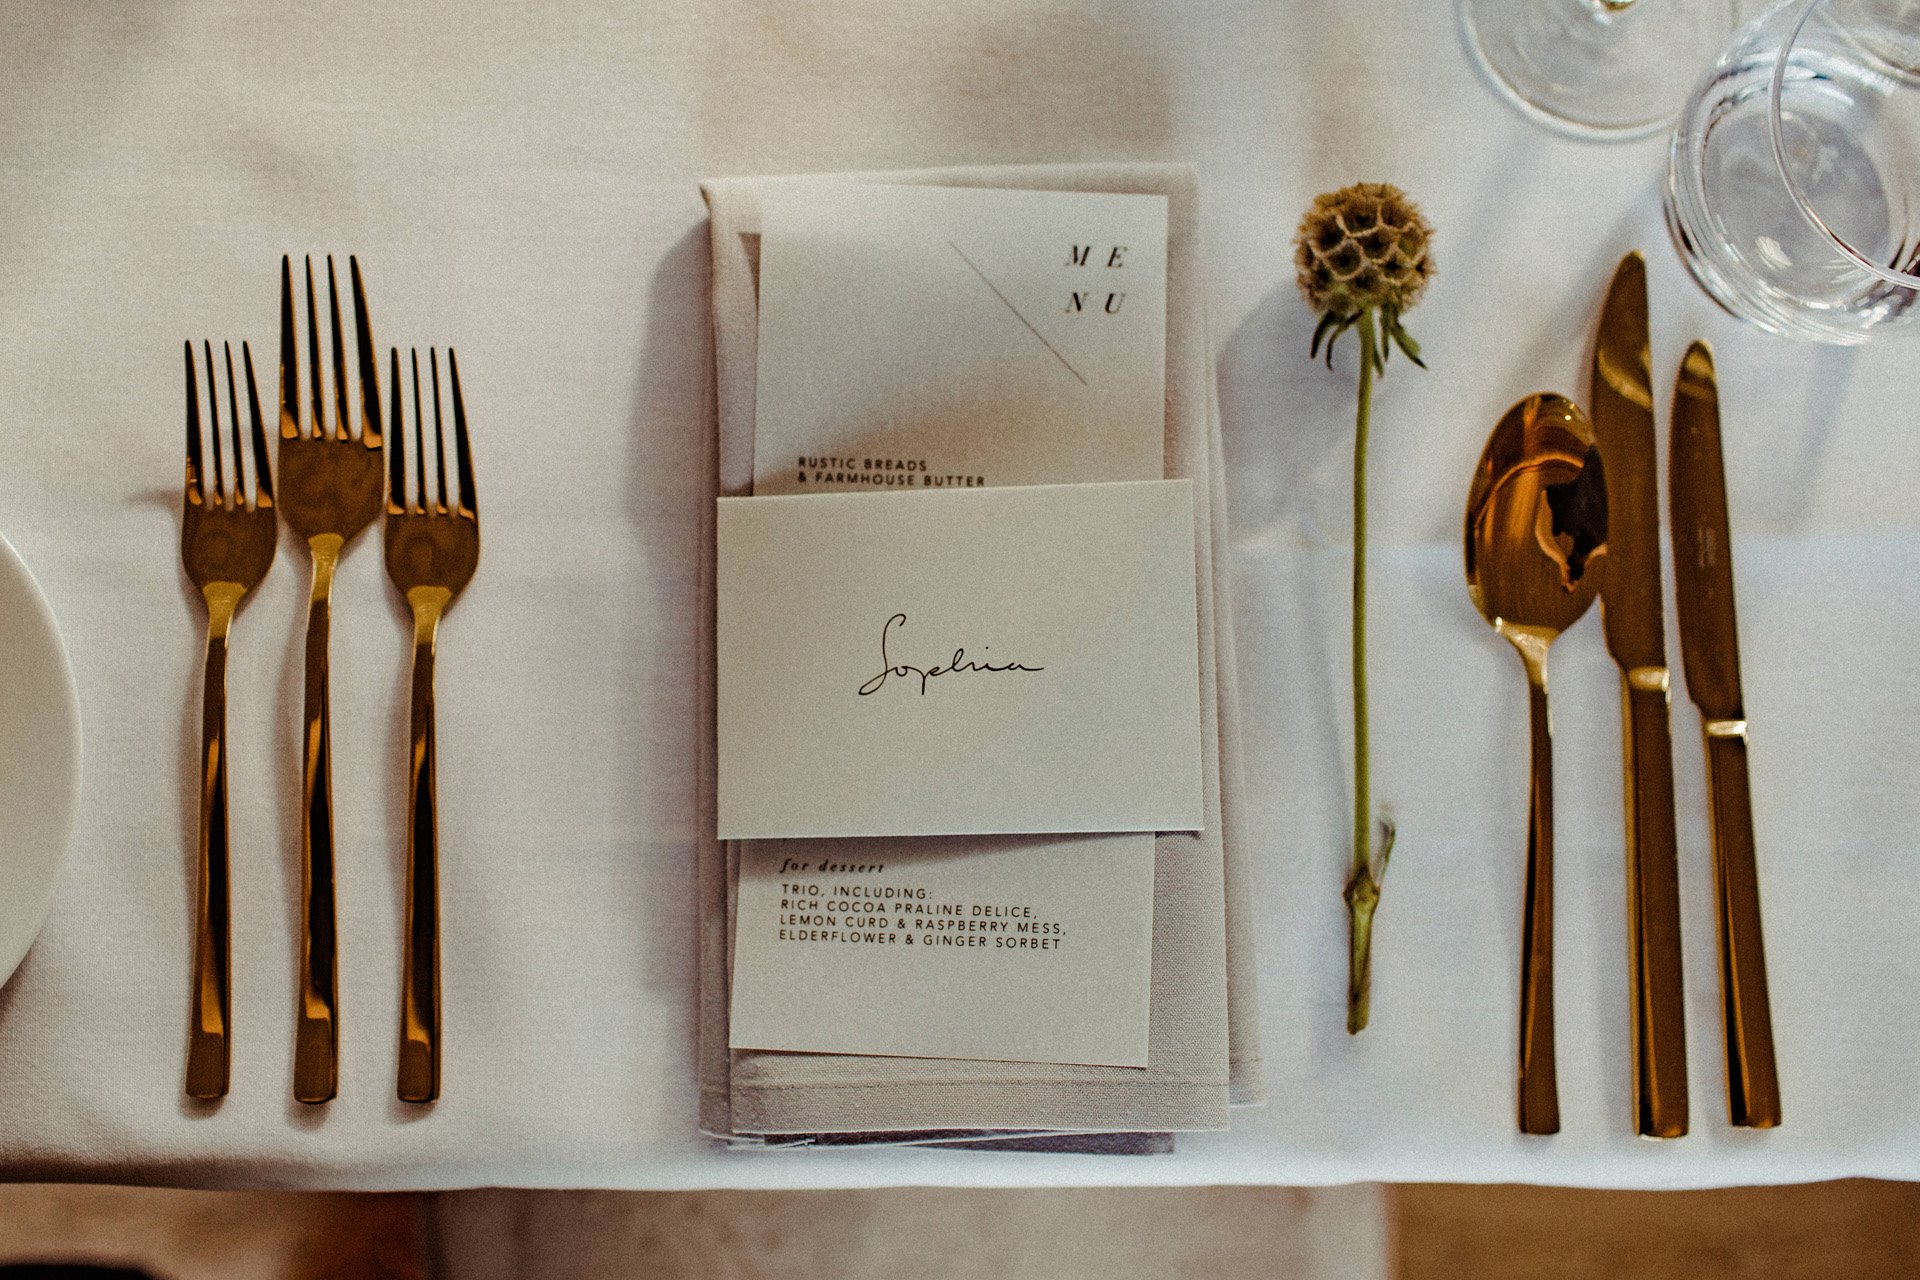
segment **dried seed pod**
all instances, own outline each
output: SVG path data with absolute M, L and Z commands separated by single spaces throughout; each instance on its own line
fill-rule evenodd
M 1295 262 L 1299 287 L 1311 309 L 1344 320 L 1372 308 L 1397 315 L 1412 307 L 1419 299 L 1433 273 L 1430 245 L 1432 230 L 1419 209 L 1398 187 L 1382 183 L 1359 183 L 1317 197 L 1301 221 L 1295 240 Z

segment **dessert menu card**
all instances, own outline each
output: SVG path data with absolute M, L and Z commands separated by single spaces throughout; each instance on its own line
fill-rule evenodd
M 911 840 L 784 840 L 748 842 L 742 858 L 734 970 L 761 980 L 736 980 L 731 1036 L 735 1045 L 809 1051 L 1135 1066 L 1146 1066 L 1149 984 L 1142 980 L 1143 944 L 1152 934 L 1154 842 L 1131 836 L 1088 835 L 1038 842 L 1014 837 L 954 837 Z
M 795 181 L 762 205 L 754 500 L 770 495 L 952 493 L 993 487 L 1161 480 L 1164 463 L 1166 199 L 1156 196 L 863 185 L 826 179 Z M 730 1040 L 736 1048 L 1144 1066 L 1151 978 L 1155 837 L 1145 829 L 1128 833 L 748 839 L 740 845 Z M 896 562 L 868 591 L 854 585 L 852 565 L 816 560 L 809 573 L 817 598 L 789 584 L 790 601 L 839 629 L 804 633 L 823 665 L 856 672 L 852 690 L 809 676 L 868 725 L 928 726 L 945 714 L 986 733 L 984 715 L 1042 691 L 1010 682 L 1064 675 L 1015 670 L 1066 661 L 1069 649 L 1036 650 L 1045 629 L 987 634 L 1000 584 L 985 581 L 969 547 L 949 542 Z M 1198 770 L 1198 723 L 1181 710 L 1179 731 L 1158 740 L 1186 742 L 1163 801 L 1185 796 Z M 970 783 L 956 775 L 920 787 L 916 827 Z M 1178 681 L 1193 658 L 1191 531 L 1184 558 L 1185 632 Z M 771 728 L 772 741 L 822 754 L 830 749 L 782 718 Z M 852 547 L 868 516 L 823 516 Z M 939 586 L 950 570 L 969 565 L 971 595 Z M 1019 743 L 1010 718 L 1005 740 L 986 743 L 981 759 Z M 1031 772 L 1042 785 L 1064 765 L 1044 759 Z M 912 586 L 915 599 L 888 604 L 886 588 Z M 776 655 L 799 631 L 760 639 Z M 786 838 L 800 833 L 784 818 L 762 828 Z M 1198 798 L 1171 826 L 1197 824 Z M 1063 521 L 1042 514 L 1050 538 Z M 760 699 L 781 701 L 763 679 Z

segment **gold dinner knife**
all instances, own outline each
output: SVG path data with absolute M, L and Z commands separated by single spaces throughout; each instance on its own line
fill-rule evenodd
M 1609 522 L 1609 564 L 1601 590 L 1606 645 L 1623 673 L 1629 940 L 1632 996 L 1633 1096 L 1637 1133 L 1650 1137 L 1678 1137 L 1688 1130 L 1688 1094 L 1669 707 L 1660 561 L 1658 484 L 1651 386 L 1645 263 L 1638 251 L 1623 259 L 1609 287 L 1593 356 L 1590 414 L 1606 469 Z
M 1703 719 L 1715 868 L 1717 917 L 1731 1123 L 1765 1129 L 1780 1124 L 1781 1112 L 1765 965 L 1747 760 L 1747 731 L 1740 676 L 1729 528 L 1715 371 L 1710 348 L 1697 341 L 1689 347 L 1678 376 L 1671 420 L 1669 489 L 1678 625 L 1687 691 Z

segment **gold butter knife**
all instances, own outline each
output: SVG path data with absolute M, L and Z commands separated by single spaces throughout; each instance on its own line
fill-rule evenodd
M 1660 558 L 1658 482 L 1651 388 L 1645 263 L 1637 251 L 1623 259 L 1609 288 L 1594 353 L 1590 393 L 1593 428 L 1605 463 L 1609 519 L 1609 561 L 1601 593 L 1606 644 L 1623 674 L 1626 790 L 1626 837 L 1636 1132 L 1647 1137 L 1677 1137 L 1688 1132 L 1688 1093 L 1669 706 Z
M 1716 882 L 1716 900 L 1730 1113 L 1735 1126 L 1766 1128 L 1780 1124 L 1781 1113 L 1764 954 L 1747 759 L 1747 731 L 1740 674 L 1729 531 L 1715 370 L 1709 347 L 1697 341 L 1688 350 L 1678 376 L 1671 422 L 1669 489 L 1678 623 L 1687 691 L 1703 718 Z

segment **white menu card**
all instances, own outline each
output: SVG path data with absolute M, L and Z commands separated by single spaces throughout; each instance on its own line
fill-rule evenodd
M 755 449 L 755 494 L 993 486 L 1161 478 L 1164 464 L 1166 201 L 1162 196 L 820 183 L 777 191 L 763 205 Z
M 754 494 L 898 493 L 1161 479 L 1164 475 L 1165 197 L 880 185 L 806 179 L 770 194 L 762 206 Z M 1144 1066 L 1152 963 L 1153 833 L 745 840 L 741 843 L 732 988 L 735 1048 Z M 858 889 L 915 891 L 914 910 L 847 911 Z M 918 677 L 908 670 L 867 695 L 893 714 Z M 989 672 L 927 676 L 927 699 L 939 688 L 1000 678 Z M 879 674 L 881 618 L 855 647 Z M 896 663 L 890 647 L 886 667 L 959 667 L 950 654 Z M 936 617 L 924 610 L 906 623 L 931 645 Z M 942 920 L 980 923 L 984 928 L 925 927 Z M 1028 915 L 970 915 L 975 910 L 1020 909 Z M 1060 930 L 1022 935 L 1020 923 Z M 954 637 L 955 647 L 997 643 Z

